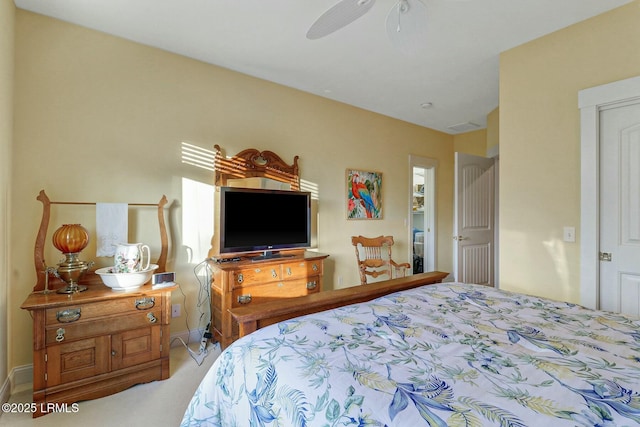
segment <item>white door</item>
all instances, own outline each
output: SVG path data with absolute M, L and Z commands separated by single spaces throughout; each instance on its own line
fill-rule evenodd
M 456 281 L 494 286 L 494 255 L 495 251 L 494 238 L 495 227 L 494 222 L 495 213 L 494 194 L 495 176 L 494 159 L 476 156 L 455 152 L 455 167 L 454 254 L 453 268 Z
M 599 192 L 600 196 L 600 283 L 599 297 L 601 309 L 640 316 L 640 102 L 633 104 L 625 104 L 600 110 L 600 163 L 601 175 Z

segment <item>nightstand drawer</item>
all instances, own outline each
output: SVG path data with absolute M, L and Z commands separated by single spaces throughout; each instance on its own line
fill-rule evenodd
M 90 321 L 99 318 L 121 314 L 144 312 L 151 310 L 161 310 L 163 299 L 158 296 L 137 296 L 135 297 L 120 298 L 108 301 L 65 306 L 66 307 L 50 308 L 46 310 L 46 324 L 48 326 Z
M 71 323 L 47 326 L 45 332 L 46 336 L 45 340 L 47 346 L 81 339 L 93 336 L 110 335 L 120 332 L 145 326 L 162 325 L 162 313 L 158 308 L 141 313 L 135 313 L 128 315 L 108 318 L 104 318 L 92 321 L 87 321 L 79 323 Z
M 283 281 L 262 285 L 258 285 L 242 289 L 234 289 L 233 296 L 232 306 L 236 307 L 249 304 L 257 304 L 278 299 L 302 296 L 318 291 L 320 288 L 320 277 L 313 277 Z

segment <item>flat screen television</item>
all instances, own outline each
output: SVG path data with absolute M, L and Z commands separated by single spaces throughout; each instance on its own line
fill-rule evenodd
M 288 249 L 307 248 L 311 246 L 311 196 L 309 192 L 231 187 L 221 187 L 220 192 L 220 209 L 219 220 L 220 254 L 259 252 L 263 252 L 262 257 L 278 256 L 278 251 Z

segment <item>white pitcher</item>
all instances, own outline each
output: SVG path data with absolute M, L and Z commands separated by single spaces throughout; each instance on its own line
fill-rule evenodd
M 141 243 L 121 243 L 116 246 L 114 258 L 114 272 L 119 273 L 128 273 L 148 270 L 150 263 L 150 247 Z M 146 250 L 146 259 L 144 254 Z

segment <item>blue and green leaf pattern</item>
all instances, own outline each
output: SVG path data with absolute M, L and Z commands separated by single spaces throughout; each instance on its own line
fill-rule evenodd
M 246 426 L 257 427 L 308 426 L 336 427 L 349 426 L 625 426 L 640 425 L 640 319 L 601 311 L 594 311 L 575 305 L 468 284 L 441 284 L 427 286 L 386 296 L 368 303 L 358 304 L 298 318 L 267 327 L 237 341 L 223 352 L 206 375 L 193 397 L 182 420 L 182 426 Z

